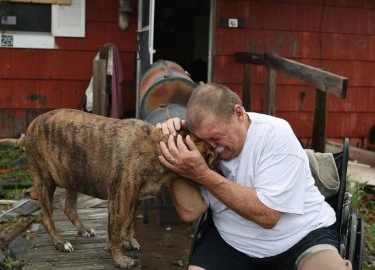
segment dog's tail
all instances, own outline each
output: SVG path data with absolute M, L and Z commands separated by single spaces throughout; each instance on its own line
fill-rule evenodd
M 19 148 L 24 146 L 25 137 L 25 133 L 24 135 L 23 133 L 19 139 L 9 138 L 0 139 L 0 145 L 4 146 L 8 146 L 15 147 Z

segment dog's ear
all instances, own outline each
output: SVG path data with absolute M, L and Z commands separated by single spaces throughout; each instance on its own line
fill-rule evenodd
M 218 169 L 219 160 L 218 158 L 218 154 L 214 149 L 210 147 L 206 152 L 206 160 L 209 167 L 211 169 L 215 171 L 219 170 Z
M 204 141 L 200 139 L 195 135 L 192 133 L 190 133 L 190 137 L 195 144 L 199 152 L 201 153 L 210 169 L 211 169 L 222 175 L 223 175 L 218 165 L 219 165 L 219 154 L 211 145 Z
M 191 134 L 191 133 L 186 125 L 182 125 L 184 126 L 181 126 L 181 129 L 177 131 L 177 134 L 181 135 L 185 140 L 186 136 Z
M 201 140 L 193 134 L 190 134 L 191 138 L 195 144 L 199 152 L 201 153 L 210 169 L 215 170 L 213 171 L 218 171 L 219 157 L 219 155 L 215 149 L 205 141 Z

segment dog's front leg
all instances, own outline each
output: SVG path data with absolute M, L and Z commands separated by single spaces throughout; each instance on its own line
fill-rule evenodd
M 137 203 L 133 202 L 130 213 L 126 216 L 126 221 L 125 221 L 121 231 L 122 238 L 122 242 L 124 249 L 129 250 L 133 249 L 138 250 L 140 249 L 140 245 L 136 239 L 133 237 L 135 236 L 134 229 L 134 224 L 135 212 Z
M 108 232 L 107 243 L 106 247 L 111 254 L 115 265 L 121 268 L 130 268 L 136 266 L 137 264 L 135 260 L 122 254 L 121 249 L 121 232 L 125 222 L 126 218 L 126 213 L 129 212 L 129 208 L 131 204 L 131 198 L 124 198 L 125 196 L 119 192 L 121 194 L 116 194 L 113 198 L 109 198 L 108 207 Z M 125 202 L 125 204 L 122 203 Z

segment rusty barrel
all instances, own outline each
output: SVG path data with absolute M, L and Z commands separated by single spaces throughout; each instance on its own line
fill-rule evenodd
M 141 119 L 145 119 L 152 111 L 164 105 L 171 104 L 177 104 L 185 107 L 193 90 L 197 85 L 192 80 L 182 67 L 172 61 L 162 60 L 157 60 L 146 72 L 142 78 L 140 85 L 140 115 Z M 177 109 L 180 110 L 181 108 L 177 106 L 168 108 L 169 111 Z
M 171 118 L 177 117 L 181 119 L 186 119 L 186 110 L 185 106 L 178 104 L 165 104 L 167 105 L 162 105 L 159 107 L 155 109 L 146 116 L 145 120 L 150 123 L 154 125 L 158 123 L 162 123 Z

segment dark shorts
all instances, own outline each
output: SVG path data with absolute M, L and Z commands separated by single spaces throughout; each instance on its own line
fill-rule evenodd
M 339 245 L 337 227 L 333 224 L 332 226 L 315 230 L 311 232 L 290 249 L 282 253 L 275 256 L 263 258 L 253 258 L 235 249 L 225 242 L 221 237 L 214 226 L 212 226 L 201 243 L 196 249 L 194 253 L 190 258 L 189 265 L 193 265 L 201 267 L 208 270 L 229 270 L 234 269 L 238 270 L 242 269 L 277 270 L 286 270 L 293 269 L 295 262 L 299 255 L 312 246 L 319 244 L 329 244 L 338 248 Z

